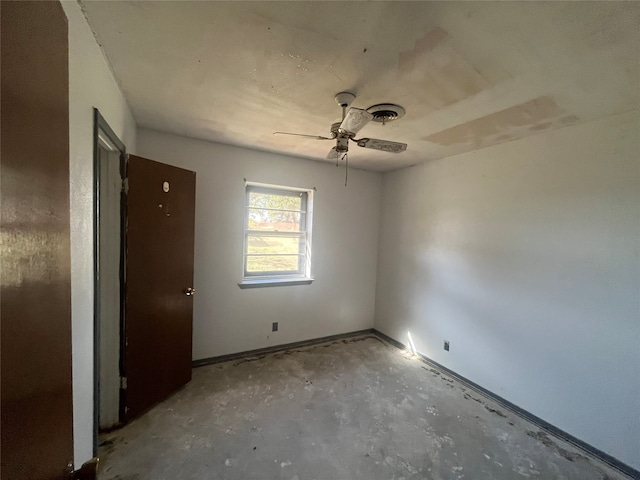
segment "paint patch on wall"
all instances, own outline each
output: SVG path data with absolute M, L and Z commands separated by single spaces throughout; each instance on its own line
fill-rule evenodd
M 461 146 L 460 152 L 477 149 L 520 138 L 543 131 L 578 122 L 578 118 L 574 115 L 565 116 L 564 112 L 551 97 L 540 97 L 529 101 L 473 120 L 427 136 L 424 140 L 444 146 Z
M 399 82 L 407 85 L 408 90 L 412 92 L 416 102 L 423 103 L 436 110 L 455 103 L 472 96 L 492 86 L 456 49 L 453 41 L 446 31 L 438 27 L 428 32 L 421 38 L 415 42 L 415 47 L 411 50 L 400 53 L 398 65 Z

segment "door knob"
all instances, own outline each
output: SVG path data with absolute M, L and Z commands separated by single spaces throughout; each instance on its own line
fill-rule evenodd
M 188 296 L 193 296 L 195 293 L 195 288 L 189 287 L 183 292 Z

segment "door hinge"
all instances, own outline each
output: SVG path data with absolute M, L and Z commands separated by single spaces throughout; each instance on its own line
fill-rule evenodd
M 127 377 L 120 377 L 120 388 L 124 390 L 128 389 L 127 388 Z
M 122 192 L 125 192 L 123 193 L 128 194 L 129 189 L 129 185 L 128 178 L 124 178 L 122 181 Z

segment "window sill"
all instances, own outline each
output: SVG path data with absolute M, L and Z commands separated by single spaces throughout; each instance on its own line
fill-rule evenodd
M 245 279 L 238 283 L 238 285 L 241 289 L 254 288 L 275 287 L 280 286 L 310 285 L 313 281 L 313 279 L 307 278 L 281 278 L 283 279 L 273 278 L 266 279 Z

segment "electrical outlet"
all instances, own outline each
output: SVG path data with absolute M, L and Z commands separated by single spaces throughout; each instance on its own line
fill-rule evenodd
M 444 349 L 445 351 L 449 351 L 450 349 L 450 342 L 446 340 L 444 342 Z
M 274 332 L 278 331 L 278 322 L 273 322 L 272 325 L 272 332 Z

